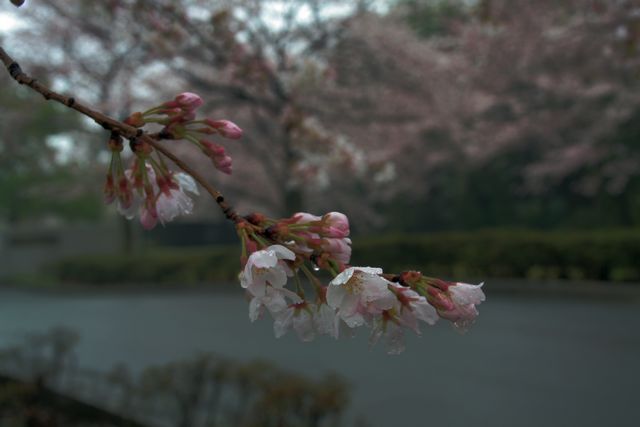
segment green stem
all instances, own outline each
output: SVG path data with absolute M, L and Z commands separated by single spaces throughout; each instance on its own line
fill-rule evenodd
M 300 267 L 300 268 L 313 285 L 316 290 L 317 293 L 319 291 L 318 290 L 322 288 L 322 286 L 319 280 L 303 263 Z
M 300 281 L 300 279 L 297 272 L 296 272 L 295 276 L 296 288 L 296 293 L 304 300 L 305 298 L 304 291 Z

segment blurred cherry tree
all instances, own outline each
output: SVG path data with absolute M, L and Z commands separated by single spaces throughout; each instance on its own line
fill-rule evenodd
M 90 1 L 72 5 L 67 2 L 55 0 L 24 11 L 29 23 L 13 35 L 12 39 L 16 46 L 35 45 L 41 52 L 31 57 L 54 73 L 57 88 L 73 87 L 86 99 L 104 111 L 124 116 L 136 108 L 186 88 L 202 95 L 209 103 L 204 107 L 218 115 L 231 113 L 246 132 L 242 143 L 231 149 L 242 159 L 233 166 L 236 179 L 223 181 L 224 189 L 240 201 L 239 206 L 279 213 L 292 212 L 322 200 L 331 183 L 356 175 L 366 185 L 366 173 L 379 174 L 386 166 L 383 162 L 370 160 L 364 149 L 342 135 L 332 124 L 321 122 L 314 106 L 306 101 L 308 92 L 322 92 L 331 78 L 327 58 L 344 28 L 346 18 L 358 12 L 359 8 L 332 1 L 217 2 L 190 0 L 176 1 Z M 48 40 L 47 46 L 41 46 L 41 40 Z
M 355 17 L 334 51 L 337 80 L 345 88 L 360 95 L 357 109 L 364 122 L 345 123 L 354 140 L 378 141 L 402 173 L 398 175 L 388 208 L 404 218 L 403 228 L 468 228 L 503 225 L 524 225 L 537 227 L 627 225 L 638 224 L 640 218 L 639 177 L 640 101 L 638 87 L 640 24 L 640 3 L 632 1 L 516 1 L 488 0 L 475 2 L 455 1 L 399 1 L 387 16 L 365 15 Z M 351 103 L 354 97 L 330 96 Z
M 401 0 L 376 3 L 376 10 L 367 2 L 301 0 L 279 1 L 125 0 L 69 2 L 53 0 L 23 11 L 28 24 L 11 36 L 12 45 L 39 52 L 30 58 L 51 70 L 56 88 L 73 87 L 85 99 L 107 112 L 122 116 L 187 88 L 209 100 L 205 108 L 218 117 L 231 115 L 245 131 L 245 139 L 233 147 L 235 180 L 223 180 L 222 186 L 239 205 L 239 210 L 261 210 L 281 215 L 303 209 L 326 210 L 329 194 L 332 208 L 344 210 L 360 224 L 389 225 L 398 229 L 439 229 L 515 225 L 536 227 L 630 225 L 640 222 L 638 129 L 638 38 L 640 34 L 640 5 L 635 1 L 573 0 L 528 2 L 523 0 Z M 200 203 L 200 212 L 209 215 L 211 205 Z

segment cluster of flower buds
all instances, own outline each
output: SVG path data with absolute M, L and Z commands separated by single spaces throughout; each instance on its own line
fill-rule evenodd
M 424 276 L 420 272 L 409 271 L 398 274 L 384 274 L 381 268 L 350 266 L 351 246 L 349 220 L 343 213 L 331 212 L 322 216 L 300 213 L 278 220 L 254 213 L 245 217 L 232 216 L 242 243 L 240 283 L 250 297 L 249 314 L 251 321 L 258 319 L 266 310 L 274 318 L 274 334 L 279 338 L 292 328 L 302 341 L 310 341 L 317 335 L 327 335 L 336 338 L 352 335 L 355 328 L 366 326 L 371 327 L 370 340 L 372 345 L 382 339 L 386 340 L 389 354 L 398 354 L 404 350 L 404 334 L 407 329 L 420 334 L 420 322 L 433 326 L 440 317 L 449 320 L 458 328 L 464 330 L 470 326 L 478 315 L 476 306 L 486 299 L 480 285 L 450 282 Z M 108 203 L 116 201 L 120 212 L 131 220 L 138 212 L 142 226 L 148 229 L 192 211 L 193 202 L 189 194 L 199 194 L 194 179 L 188 174 L 171 172 L 161 153 L 151 146 L 152 142 L 145 138 L 130 138 L 130 147 L 135 156 L 130 167 L 125 170 L 121 156 L 124 145 L 121 137 L 114 132 L 107 143 L 112 155 L 104 187 L 105 198 Z M 150 123 L 163 125 L 162 131 L 152 136 L 158 139 L 186 140 L 194 144 L 213 161 L 215 167 L 225 173 L 231 174 L 231 159 L 222 147 L 203 136 L 217 135 L 231 139 L 239 139 L 243 130 L 228 120 L 196 119 L 196 111 L 203 103 L 200 97 L 192 93 L 182 93 L 173 99 L 147 111 L 134 113 L 125 122 L 139 129 Z M 329 279 L 318 276 L 321 270 L 330 274 Z M 291 278 L 296 289 L 286 288 Z M 313 288 L 313 298 L 305 296 Z
M 380 268 L 348 266 L 351 253 L 348 218 L 341 213 L 333 212 L 320 217 L 301 212 L 285 219 L 273 220 L 258 214 L 253 214 L 237 225 L 242 244 L 241 260 L 245 268 L 240 274 L 241 286 L 246 289 L 250 298 L 249 317 L 254 322 L 266 309 L 274 319 L 274 333 L 278 338 L 292 328 L 302 341 L 309 341 L 319 334 L 337 338 L 344 335 L 350 336 L 355 328 L 366 326 L 371 327 L 370 340 L 372 346 L 384 336 L 390 355 L 404 351 L 404 330 L 409 329 L 420 335 L 420 321 L 432 325 L 440 318 L 451 320 L 456 327 L 464 330 L 472 324 L 478 313 L 475 307 L 485 299 L 480 285 L 448 282 L 423 276 L 418 272 L 405 272 L 398 275 L 386 274 Z M 300 274 L 313 286 L 314 297 L 310 299 L 305 296 L 305 287 L 300 279 Z M 325 284 L 316 274 L 320 269 L 329 272 L 332 278 Z M 286 287 L 291 277 L 295 283 L 295 291 Z
M 118 135 L 112 135 L 109 144 L 112 154 L 104 190 L 106 203 L 111 203 L 116 199 L 118 211 L 128 219 L 132 219 L 138 213 L 142 224 L 145 229 L 153 229 L 159 222 L 163 224 L 174 219 L 179 215 L 190 214 L 193 208 L 193 202 L 188 193 L 197 195 L 198 191 L 195 181 L 190 175 L 181 172 L 177 173 L 169 169 L 161 156 L 152 157 L 151 147 L 142 142 L 132 141 L 130 145 L 135 157 L 130 167 L 125 170 L 120 154 L 123 148 L 122 140 Z
M 215 120 L 208 118 L 196 120 L 196 110 L 203 105 L 203 100 L 197 94 L 186 92 L 178 95 L 172 100 L 143 112 L 135 112 L 124 121 L 129 125 L 140 128 L 150 123 L 154 123 L 164 126 L 158 135 L 161 139 L 186 140 L 193 144 L 212 160 L 215 167 L 223 173 L 232 174 L 232 160 L 223 147 L 210 139 L 213 134 L 229 139 L 238 139 L 242 137 L 242 129 L 232 122 L 227 120 Z
M 178 216 L 191 213 L 193 209 L 193 203 L 190 194 L 197 195 L 198 191 L 195 181 L 190 175 L 181 172 L 177 173 L 171 170 L 162 155 L 141 139 L 132 139 L 129 144 L 134 157 L 128 169 L 123 166 L 122 152 L 124 147 L 122 137 L 116 133 L 112 133 L 108 143 L 111 157 L 104 188 L 105 202 L 110 203 L 117 201 L 118 211 L 130 220 L 137 215 L 144 228 L 148 229 L 172 220 Z M 124 122 L 139 129 L 150 123 L 159 124 L 165 126 L 155 136 L 159 139 L 186 140 L 194 144 L 211 159 L 218 170 L 230 175 L 232 168 L 232 160 L 223 147 L 209 140 L 204 139 L 204 135 L 216 134 L 228 139 L 239 139 L 242 135 L 242 130 L 236 125 L 228 120 L 196 119 L 196 110 L 204 103 L 198 95 L 191 93 L 181 93 L 173 99 L 147 111 L 133 113 Z

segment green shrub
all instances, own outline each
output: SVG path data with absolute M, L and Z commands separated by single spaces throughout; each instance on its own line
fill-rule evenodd
M 223 246 L 194 249 L 153 250 L 142 254 L 130 255 L 95 255 L 74 257 L 57 262 L 47 267 L 47 272 L 62 282 L 90 284 L 118 284 L 123 283 L 140 284 L 149 283 L 178 285 L 208 283 L 218 281 L 229 281 L 237 279 L 239 264 L 239 248 L 235 246 Z
M 582 232 L 540 232 L 517 230 L 487 230 L 477 232 L 455 233 L 438 233 L 418 235 L 401 234 L 354 240 L 354 248 L 352 261 L 354 265 L 373 265 L 382 267 L 389 272 L 397 272 L 409 269 L 419 270 L 428 275 L 461 279 L 472 278 L 494 278 L 499 277 L 512 278 L 640 281 L 640 230 L 621 230 Z
M 489 278 L 525 278 L 538 280 L 557 279 L 586 280 L 640 281 L 640 230 L 624 230 L 581 232 L 540 232 L 516 230 L 487 230 L 474 232 L 419 234 L 398 234 L 375 237 L 358 237 L 354 239 L 352 265 L 381 266 L 387 272 L 400 272 L 404 270 L 419 270 L 428 275 L 461 280 Z M 235 281 L 239 271 L 239 249 L 236 245 L 200 248 L 154 250 L 138 255 L 81 256 L 61 261 L 49 267 L 48 272 L 60 281 L 88 284 L 146 283 L 179 285 Z

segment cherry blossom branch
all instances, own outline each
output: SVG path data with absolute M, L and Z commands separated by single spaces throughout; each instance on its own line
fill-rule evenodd
M 165 147 L 159 142 L 160 136 L 148 134 L 142 130 L 110 117 L 79 102 L 73 97 L 66 96 L 52 90 L 34 78 L 23 72 L 19 64 L 0 46 L 0 59 L 6 68 L 11 77 L 20 84 L 28 86 L 36 92 L 41 94 L 46 100 L 53 100 L 92 119 L 104 129 L 116 133 L 129 140 L 145 142 L 169 159 L 185 172 L 193 177 L 214 199 L 219 206 L 226 218 L 236 223 L 245 221 L 225 200 L 223 194 L 203 178 L 200 174 Z
M 473 323 L 478 314 L 476 306 L 486 299 L 481 286 L 432 278 L 417 271 L 405 271 L 398 274 L 384 274 L 382 268 L 350 266 L 351 245 L 349 220 L 344 214 L 332 211 L 320 217 L 301 211 L 288 218 L 274 219 L 255 212 L 242 218 L 226 203 L 222 194 L 182 160 L 161 144 L 162 139 L 182 140 L 195 145 L 212 160 L 217 170 L 231 174 L 231 157 L 226 154 L 223 147 L 207 139 L 208 134 L 230 139 L 242 138 L 242 129 L 229 120 L 196 119 L 196 111 L 204 102 L 196 93 L 185 92 L 168 101 L 142 112 L 135 112 L 123 121 L 119 121 L 50 89 L 22 71 L 19 65 L 0 46 L 0 59 L 13 79 L 41 94 L 45 99 L 56 101 L 89 117 L 111 133 L 107 146 L 111 152 L 111 160 L 105 182 L 105 202 L 110 203 L 117 200 L 119 212 L 131 219 L 138 212 L 142 226 L 148 229 L 191 211 L 193 204 L 186 192 L 198 193 L 194 179 L 213 197 L 227 218 L 234 222 L 241 242 L 241 264 L 240 283 L 250 297 L 249 317 L 253 322 L 266 310 L 274 318 L 274 333 L 278 338 L 292 328 L 304 342 L 313 339 L 316 334 L 337 337 L 351 334 L 350 330 L 364 326 L 371 327 L 370 340 L 372 344 L 385 337 L 390 355 L 404 350 L 403 337 L 406 329 L 420 334 L 420 322 L 432 325 L 440 318 L 451 321 L 458 329 L 465 330 Z M 125 171 L 122 165 L 123 138 L 130 140 L 130 148 L 136 156 L 130 168 Z M 285 104 L 289 101 L 275 74 L 271 73 L 273 90 Z M 165 125 L 159 133 L 146 133 L 142 127 L 149 123 Z M 164 156 L 186 173 L 173 173 L 164 163 Z M 291 129 L 286 132 L 286 158 L 291 159 Z M 323 269 L 333 277 L 328 284 L 315 273 Z M 315 296 L 307 293 L 301 278 L 307 278 Z M 295 291 L 286 287 L 290 277 L 295 281 Z

